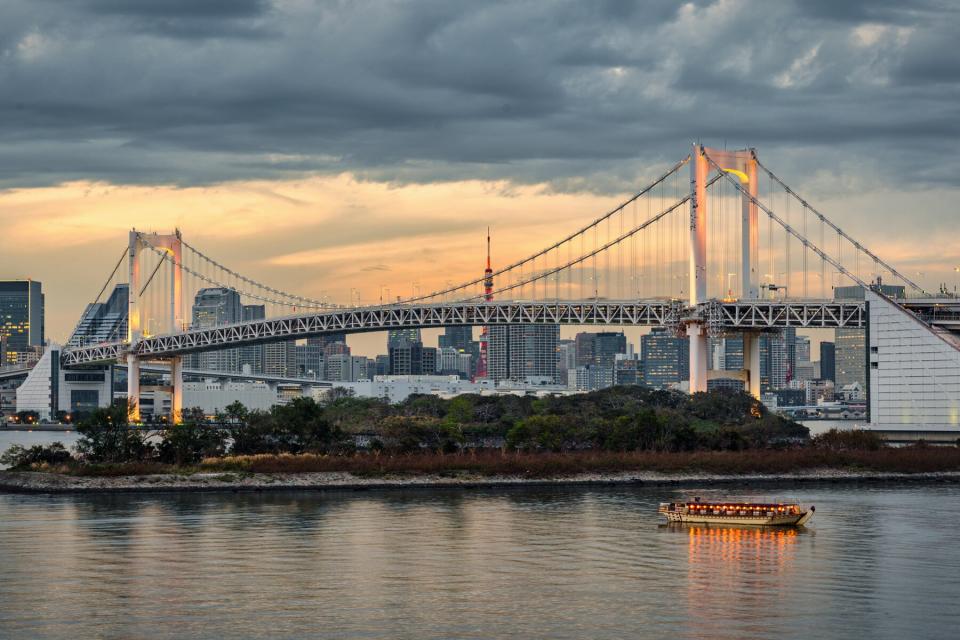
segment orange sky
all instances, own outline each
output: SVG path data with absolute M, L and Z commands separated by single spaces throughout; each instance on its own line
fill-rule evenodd
M 351 288 L 358 289 L 362 303 L 375 303 L 382 286 L 393 296 L 409 296 L 415 285 L 426 291 L 479 276 L 483 267 L 485 226 L 492 226 L 494 266 L 520 258 L 579 227 L 620 202 L 624 197 L 553 193 L 544 186 L 515 186 L 505 182 L 468 181 L 396 186 L 380 182 L 363 182 L 346 174 L 291 181 L 236 182 L 197 188 L 119 186 L 80 182 L 51 187 L 0 192 L 0 217 L 4 241 L 1 277 L 31 277 L 42 281 L 47 301 L 47 338 L 65 340 L 86 304 L 93 300 L 123 250 L 129 227 L 166 232 L 180 226 L 186 240 L 235 270 L 282 289 L 310 297 L 329 296 L 333 301 L 348 302 Z M 955 278 L 954 264 L 960 261 L 950 228 L 941 230 L 922 221 L 949 220 L 946 195 L 927 191 L 920 194 L 887 193 L 853 198 L 835 197 L 822 200 L 821 209 L 882 256 L 932 287 Z M 367 336 L 350 339 L 359 352 L 371 355 L 382 350 L 382 336 Z M 926 212 L 909 219 L 895 214 L 908 204 Z

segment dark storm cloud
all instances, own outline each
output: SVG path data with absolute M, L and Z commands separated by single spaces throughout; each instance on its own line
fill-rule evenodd
M 6 0 L 0 16 L 0 187 L 41 185 L 72 179 L 185 184 L 351 171 L 366 179 L 400 183 L 479 178 L 550 183 L 556 190 L 622 191 L 683 154 L 692 140 L 731 146 L 751 145 L 795 175 L 864 158 L 874 180 L 883 179 L 884 164 L 869 161 L 894 152 L 900 161 L 895 174 L 917 183 L 959 184 L 960 164 L 952 147 L 960 132 L 960 66 L 957 12 L 946 2 L 821 2 L 771 3 L 764 0 L 722 0 L 681 5 L 659 2 L 391 2 L 314 2 L 307 0 L 168 0 L 164 2 Z

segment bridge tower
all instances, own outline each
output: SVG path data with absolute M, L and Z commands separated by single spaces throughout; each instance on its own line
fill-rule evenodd
M 720 165 L 724 171 L 735 176 L 745 188 L 746 192 L 742 197 L 741 228 L 741 300 L 755 300 L 759 298 L 759 279 L 757 274 L 759 246 L 758 208 L 754 202 L 757 197 L 757 160 L 754 148 L 732 151 L 709 148 L 694 143 L 691 155 L 691 185 L 692 201 L 690 219 L 690 307 L 707 302 L 707 225 L 709 208 L 707 185 L 710 171 L 707 155 Z M 690 392 L 706 391 L 708 376 L 707 366 L 708 336 L 704 318 L 687 323 L 686 330 L 690 343 Z M 757 334 L 744 333 L 744 378 L 751 394 L 760 398 L 760 366 Z
M 181 330 L 184 322 L 182 307 L 182 240 L 179 228 L 172 234 L 145 233 L 132 229 L 129 235 L 128 257 L 129 273 L 128 328 L 127 341 L 129 345 L 127 360 L 128 399 L 134 402 L 129 416 L 130 422 L 138 422 L 140 418 L 139 402 L 140 394 L 140 360 L 135 354 L 134 346 L 144 335 L 142 311 L 139 299 L 143 288 L 140 256 L 143 249 L 150 247 L 165 252 L 170 268 L 172 286 L 170 291 L 169 314 L 170 331 L 176 332 Z M 182 356 L 177 356 L 170 359 L 171 388 L 171 411 L 173 421 L 179 421 L 182 410 Z

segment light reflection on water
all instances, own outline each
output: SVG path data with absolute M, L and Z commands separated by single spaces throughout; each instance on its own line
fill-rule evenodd
M 800 530 L 664 526 L 656 512 L 656 503 L 713 491 L 682 492 L 650 488 L 380 493 L 324 495 L 314 493 L 61 496 L 0 495 L 0 636 L 7 638 L 145 637 L 150 638 L 258 638 L 639 637 L 746 638 L 952 637 L 960 618 L 954 605 L 960 592 L 960 558 L 953 525 L 960 513 L 960 486 L 839 487 L 817 486 L 788 491 L 819 507 L 810 527 Z M 735 498 L 749 495 L 732 489 L 726 495 Z

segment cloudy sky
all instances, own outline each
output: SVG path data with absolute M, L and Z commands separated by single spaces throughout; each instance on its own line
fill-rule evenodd
M 960 248 L 956 239 L 960 177 L 960 6 L 947 0 L 638 2 L 605 1 L 453 2 L 273 0 L 3 0 L 0 4 L 0 231 L 4 238 L 0 277 L 32 277 L 45 282 L 50 338 L 63 339 L 114 264 L 128 228 L 166 230 L 179 225 L 192 242 L 237 269 L 298 293 L 346 298 L 352 286 L 372 300 L 380 284 L 400 291 L 473 275 L 482 268 L 484 227 L 494 226 L 495 257 L 506 262 L 595 216 L 688 152 L 690 142 L 757 148 L 763 160 L 839 224 L 928 287 L 955 280 Z

